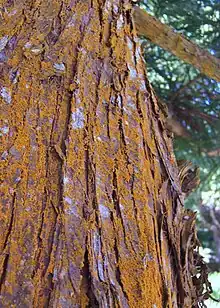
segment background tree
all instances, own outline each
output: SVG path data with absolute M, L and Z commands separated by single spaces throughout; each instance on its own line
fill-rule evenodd
M 184 209 L 181 187 L 187 174 L 177 168 L 172 148 L 172 141 L 165 127 L 165 118 L 146 76 L 140 49 L 133 31 L 130 2 L 125 0 L 99 1 L 22 1 L 1 1 L 0 52 L 0 95 L 2 124 L 1 163 L 2 176 L 0 217 L 1 221 L 0 256 L 0 306 L 5 307 L 163 307 L 197 307 L 211 292 L 204 263 L 196 249 L 198 245 L 195 229 L 195 213 Z
M 220 165 L 220 154 L 219 150 L 220 146 L 219 138 L 220 132 L 220 123 L 219 118 L 220 107 L 219 84 L 214 80 L 202 74 L 192 66 L 182 61 L 168 52 L 149 41 L 143 38 L 142 48 L 145 55 L 149 77 L 159 97 L 168 105 L 170 116 L 168 123 L 171 121 L 174 126 L 175 137 L 174 142 L 174 148 L 176 155 L 179 159 L 187 159 L 191 161 L 196 165 L 200 166 L 201 183 L 199 189 L 192 195 L 188 198 L 187 206 L 199 211 L 198 220 L 199 231 L 198 235 L 204 247 L 211 249 L 211 253 L 209 262 L 209 266 L 212 271 L 219 270 L 220 266 L 220 257 L 218 249 L 219 245 L 219 232 L 214 231 L 219 229 L 219 223 L 218 214 L 214 215 L 218 218 L 213 220 L 211 213 L 217 212 L 220 205 L 219 201 Z M 178 32 L 182 33 L 193 41 L 209 51 L 215 56 L 219 58 L 219 26 L 220 8 L 218 2 L 209 1 L 150 1 L 141 1 L 142 7 L 162 21 L 171 26 Z

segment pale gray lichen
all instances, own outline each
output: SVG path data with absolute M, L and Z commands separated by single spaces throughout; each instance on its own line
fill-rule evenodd
M 110 215 L 109 210 L 107 207 L 102 204 L 99 204 L 99 209 L 101 216 L 101 217 L 105 219 L 105 218 L 109 218 Z
M 0 128 L 0 136 L 3 135 L 4 135 L 8 134 L 9 130 L 9 127 L 6 125 Z
M 64 197 L 64 201 L 65 201 L 70 205 L 74 204 L 73 203 L 73 201 L 70 197 L 66 196 Z
M 4 37 L 0 39 L 0 51 L 2 51 L 4 49 L 8 42 L 9 38 L 7 35 L 5 36 Z
M 27 43 L 23 46 L 28 49 L 33 45 L 30 43 L 30 42 L 25 42 Z
M 11 103 L 11 95 L 10 90 L 6 89 L 8 88 L 2 87 L 0 93 L 0 94 L 6 103 L 9 104 Z
M 83 109 L 81 106 L 80 108 L 76 108 L 76 111 L 74 112 L 72 112 L 72 120 L 71 124 L 73 129 L 79 129 L 84 127 L 84 116 Z
M 54 67 L 57 71 L 65 71 L 65 67 L 64 63 L 56 63 L 55 62 Z

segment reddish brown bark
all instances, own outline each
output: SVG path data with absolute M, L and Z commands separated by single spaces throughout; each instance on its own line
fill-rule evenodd
M 112 0 L 108 1 L 21 1 L 15 2 L 3 1 L 1 12 L 0 96 L 2 123 L 1 131 L 2 137 L 1 153 L 2 179 L 0 217 L 1 227 L 0 250 L 0 307 L 191 307 L 197 302 L 198 293 L 192 281 L 194 237 L 194 216 L 186 216 L 183 207 L 180 183 L 171 141 L 167 136 L 163 124 L 163 115 L 145 75 L 144 65 L 133 29 L 130 9 L 127 1 Z

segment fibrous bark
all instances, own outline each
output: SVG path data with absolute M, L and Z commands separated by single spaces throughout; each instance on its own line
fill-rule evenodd
M 155 96 L 147 80 L 139 46 L 133 28 L 129 3 L 125 0 L 97 1 L 55 1 L 2 1 L 0 34 L 0 94 L 2 125 L 1 163 L 2 177 L 0 217 L 1 221 L 0 256 L 0 307 L 196 307 L 199 293 L 192 280 L 195 241 L 194 224 L 194 215 L 186 215 L 182 203 L 181 187 L 171 142 L 164 128 L 164 117 L 160 110 Z
M 197 68 L 200 72 L 209 77 L 217 81 L 220 81 L 220 60 L 207 51 L 203 49 L 193 42 L 188 39 L 182 34 L 177 32 L 169 26 L 162 23 L 153 16 L 152 16 L 142 9 L 135 5 L 133 13 L 134 20 L 138 35 L 145 37 L 155 44 L 170 52 L 182 60 L 192 65 Z

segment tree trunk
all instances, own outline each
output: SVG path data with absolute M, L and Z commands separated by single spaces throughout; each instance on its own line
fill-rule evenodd
M 0 307 L 196 307 L 198 292 L 192 281 L 195 253 L 194 215 L 185 215 L 177 168 L 170 140 L 164 128 L 164 116 L 146 77 L 143 61 L 132 23 L 130 6 L 127 0 L 91 1 L 64 0 L 24 1 L 3 1 L 0 11 L 0 85 L 2 152 L 1 156 L 2 176 L 0 218 L 1 223 L 0 254 Z

